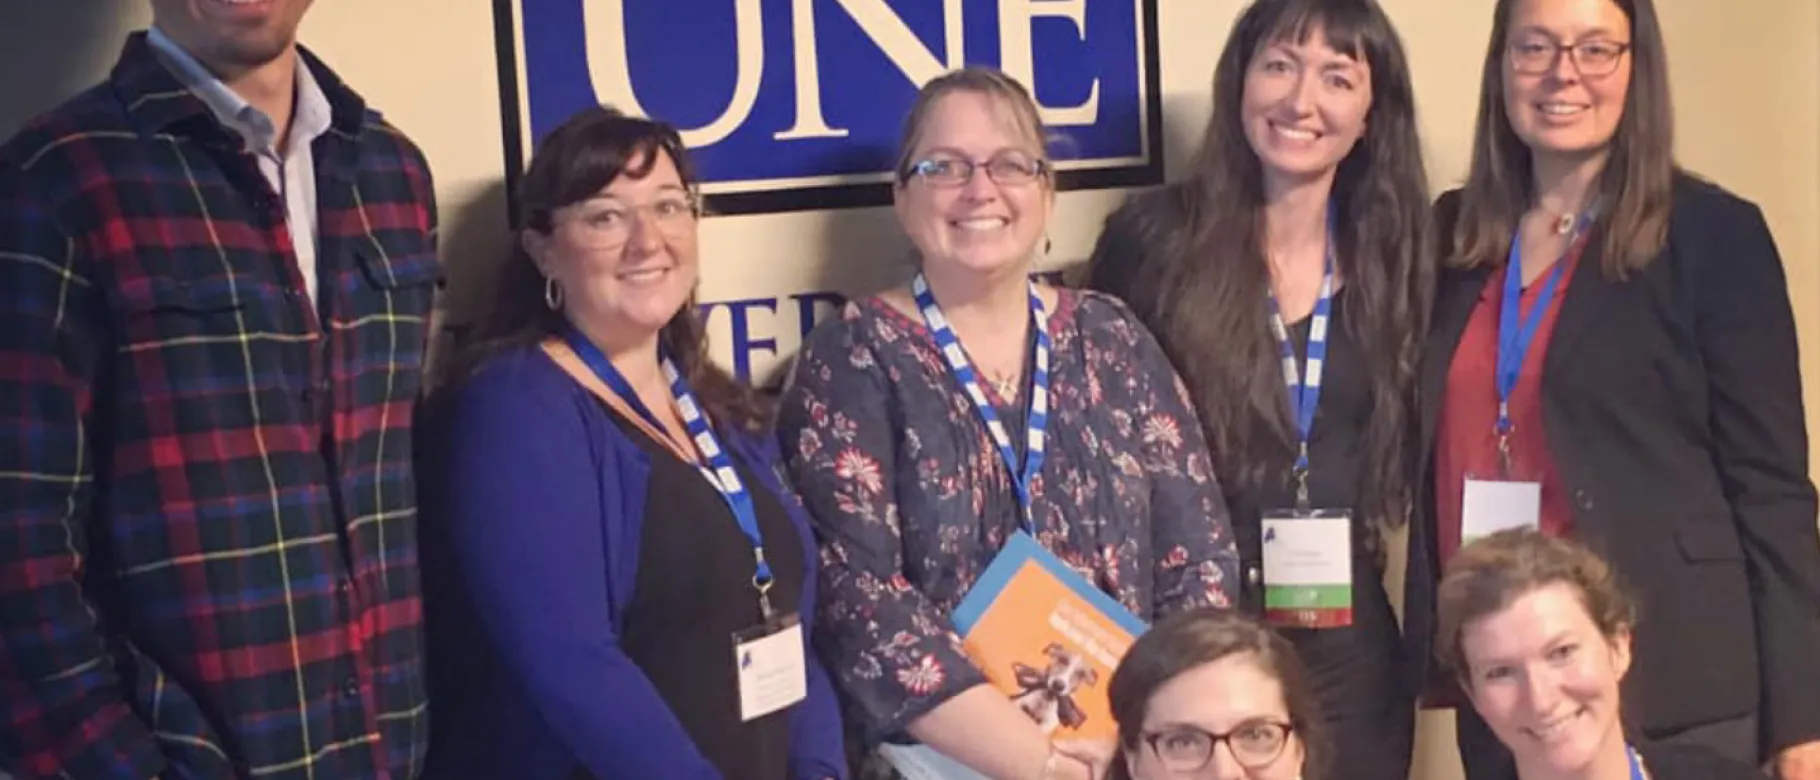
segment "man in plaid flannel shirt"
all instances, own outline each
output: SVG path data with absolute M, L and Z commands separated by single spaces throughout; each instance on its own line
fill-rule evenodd
M 438 275 L 432 183 L 422 154 L 294 39 L 308 0 L 152 0 L 155 29 L 131 35 L 108 80 L 27 125 L 0 149 L 0 657 L 0 768 L 23 778 L 413 778 L 427 739 L 410 426 Z

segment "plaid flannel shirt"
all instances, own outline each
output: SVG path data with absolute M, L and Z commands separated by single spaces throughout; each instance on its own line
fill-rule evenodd
M 402 778 L 416 775 L 427 737 L 410 427 L 438 274 L 432 181 L 421 153 L 306 51 L 303 57 L 332 103 L 333 125 L 313 146 L 320 206 L 319 308 L 308 304 L 280 201 L 236 136 L 160 64 L 140 33 L 131 36 L 109 79 L 33 122 L 0 149 L 0 590 L 0 763 L 20 777 L 121 778 Z

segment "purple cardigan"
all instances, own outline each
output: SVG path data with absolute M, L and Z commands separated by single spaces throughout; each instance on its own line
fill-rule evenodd
M 621 431 L 600 402 L 534 346 L 506 352 L 483 365 L 442 408 L 432 410 L 418 449 L 424 468 L 422 534 L 433 733 L 427 777 L 565 779 L 578 763 L 596 777 L 720 778 L 617 640 L 636 579 L 650 465 L 648 456 Z M 841 725 L 831 685 L 811 649 L 807 648 L 809 697 L 792 711 L 789 774 L 796 780 L 846 777 Z M 805 637 L 812 635 L 817 557 L 801 504 L 776 475 L 777 456 L 770 438 L 722 432 L 726 446 L 756 472 L 763 487 L 777 494 L 801 534 L 806 566 L 800 610 Z

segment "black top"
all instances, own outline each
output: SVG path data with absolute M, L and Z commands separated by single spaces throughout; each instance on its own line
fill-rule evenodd
M 1345 328 L 1350 288 L 1342 287 L 1335 295 L 1328 331 L 1327 363 L 1323 371 L 1322 392 L 1310 438 L 1310 503 L 1316 509 L 1348 509 L 1358 518 L 1364 430 L 1372 410 L 1372 392 L 1360 345 Z M 1199 350 L 1230 349 L 1230 344 L 1172 344 L 1168 331 L 1157 328 L 1157 302 L 1134 294 L 1139 273 L 1150 263 L 1168 262 L 1159 249 L 1185 218 L 1180 193 L 1172 188 L 1137 196 L 1108 218 L 1090 262 L 1085 285 L 1124 300 L 1169 352 L 1178 354 Z M 1267 476 L 1257 485 L 1220 484 L 1229 508 L 1238 547 L 1248 571 L 1261 560 L 1261 513 L 1294 506 L 1295 490 L 1291 474 L 1296 454 L 1296 442 L 1257 437 L 1259 451 L 1247 456 L 1271 462 Z M 1306 372 L 1305 353 L 1312 314 L 1288 324 L 1301 371 Z M 1355 559 L 1372 561 L 1366 541 L 1371 526 L 1361 519 L 1353 524 Z M 1257 301 L 1257 317 L 1269 317 L 1267 301 Z M 1216 460 L 1234 457 L 1229 453 L 1213 452 Z M 1376 578 L 1375 565 L 1364 572 Z
M 1608 558 L 1645 615 L 1635 631 L 1635 661 L 1625 683 L 1626 712 L 1647 733 L 1668 733 L 1748 714 L 1758 715 L 1765 751 L 1820 738 L 1820 549 L 1794 319 L 1782 263 L 1759 208 L 1716 186 L 1682 174 L 1675 180 L 1666 247 L 1646 265 L 1621 278 L 1603 272 L 1604 228 L 1597 225 L 1560 303 L 1559 317 L 1542 361 L 1541 399 L 1548 450 L 1572 504 L 1574 536 Z M 1430 665 L 1439 570 L 1433 535 L 1432 441 L 1449 364 L 1478 296 L 1495 268 L 1450 270 L 1439 282 L 1423 380 L 1423 477 L 1411 525 L 1405 615 L 1410 661 Z M 1437 202 L 1438 235 L 1447 236 L 1461 203 L 1456 191 Z
M 1359 475 L 1364 456 L 1362 451 L 1364 431 L 1372 411 L 1372 393 L 1359 346 L 1345 326 L 1350 291 L 1344 288 L 1335 294 L 1328 331 L 1327 353 L 1321 381 L 1322 388 L 1309 443 L 1309 497 L 1312 508 L 1350 511 L 1354 516 L 1355 558 L 1366 558 L 1363 537 L 1368 525 L 1358 514 Z M 1245 560 L 1258 560 L 1261 556 L 1259 537 L 1263 513 L 1295 506 L 1295 483 L 1290 473 L 1294 460 L 1293 449 L 1287 451 L 1275 475 L 1256 487 L 1224 486 Z M 1299 369 L 1305 378 L 1307 342 L 1313 319 L 1312 314 L 1288 326 Z M 1368 568 L 1366 573 L 1376 577 L 1375 568 Z
M 786 780 L 790 740 L 788 708 L 742 724 L 733 635 L 761 624 L 761 612 L 752 580 L 755 565 L 752 547 L 718 490 L 687 462 L 616 414 L 612 418 L 650 456 L 652 469 L 639 552 L 636 585 L 626 612 L 621 644 L 628 657 L 644 672 L 704 756 L 730 780 Z M 769 593 L 773 605 L 798 604 L 804 567 L 803 549 L 784 509 L 769 491 L 754 488 L 759 484 L 744 462 L 735 465 L 753 500 L 775 582 Z

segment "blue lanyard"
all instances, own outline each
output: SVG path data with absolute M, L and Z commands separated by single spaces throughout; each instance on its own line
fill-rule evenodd
M 1632 780 L 1646 780 L 1646 776 L 1643 770 L 1638 753 L 1634 748 L 1627 746 L 1627 752 L 1629 759 Z
M 1020 526 L 1034 536 L 1034 521 L 1031 514 L 1030 484 L 1042 468 L 1047 415 L 1049 408 L 1049 362 L 1052 345 L 1048 329 L 1048 317 L 1034 282 L 1029 285 L 1030 312 L 1035 338 L 1034 372 L 1031 396 L 1026 412 L 1027 437 L 1024 462 L 1019 469 L 1009 435 L 979 382 L 977 373 L 941 311 L 922 274 L 918 273 L 913 282 L 913 291 L 924 320 L 957 381 L 970 399 L 998 448 L 1013 482 L 1020 508 Z
M 1310 465 L 1308 447 L 1322 388 L 1321 382 L 1327 349 L 1328 331 L 1330 326 L 1335 273 L 1334 214 L 1330 207 L 1328 219 L 1328 232 L 1323 281 L 1311 316 L 1306 359 L 1306 371 L 1299 367 L 1280 306 L 1274 295 L 1267 291 L 1266 297 L 1270 307 L 1270 325 L 1278 343 L 1284 379 L 1290 407 L 1297 425 L 1298 447 L 1294 475 L 1297 482 L 1297 509 L 1308 509 L 1307 477 Z
M 1535 303 L 1528 315 L 1519 321 L 1522 294 L 1521 233 L 1513 237 L 1506 268 L 1504 289 L 1499 321 L 1496 383 L 1499 405 L 1496 432 L 1504 443 L 1513 427 L 1509 415 L 1509 399 L 1516 386 L 1530 346 L 1558 288 L 1566 264 L 1564 260 L 1581 237 L 1588 218 L 1582 216 L 1576 223 L 1567 252 L 1552 268 L 1541 282 L 1542 286 Z
M 756 563 L 753 585 L 759 592 L 761 612 L 766 620 L 773 618 L 773 609 L 768 597 L 774 578 L 764 552 L 762 533 L 758 525 L 754 503 L 738 475 L 729 454 L 718 440 L 687 383 L 670 358 L 664 356 L 661 365 L 687 433 L 706 462 L 706 466 L 695 465 L 699 472 L 720 494 L 753 547 Z M 566 335 L 567 343 L 596 376 L 660 433 L 665 428 L 623 376 L 594 344 L 572 327 Z

